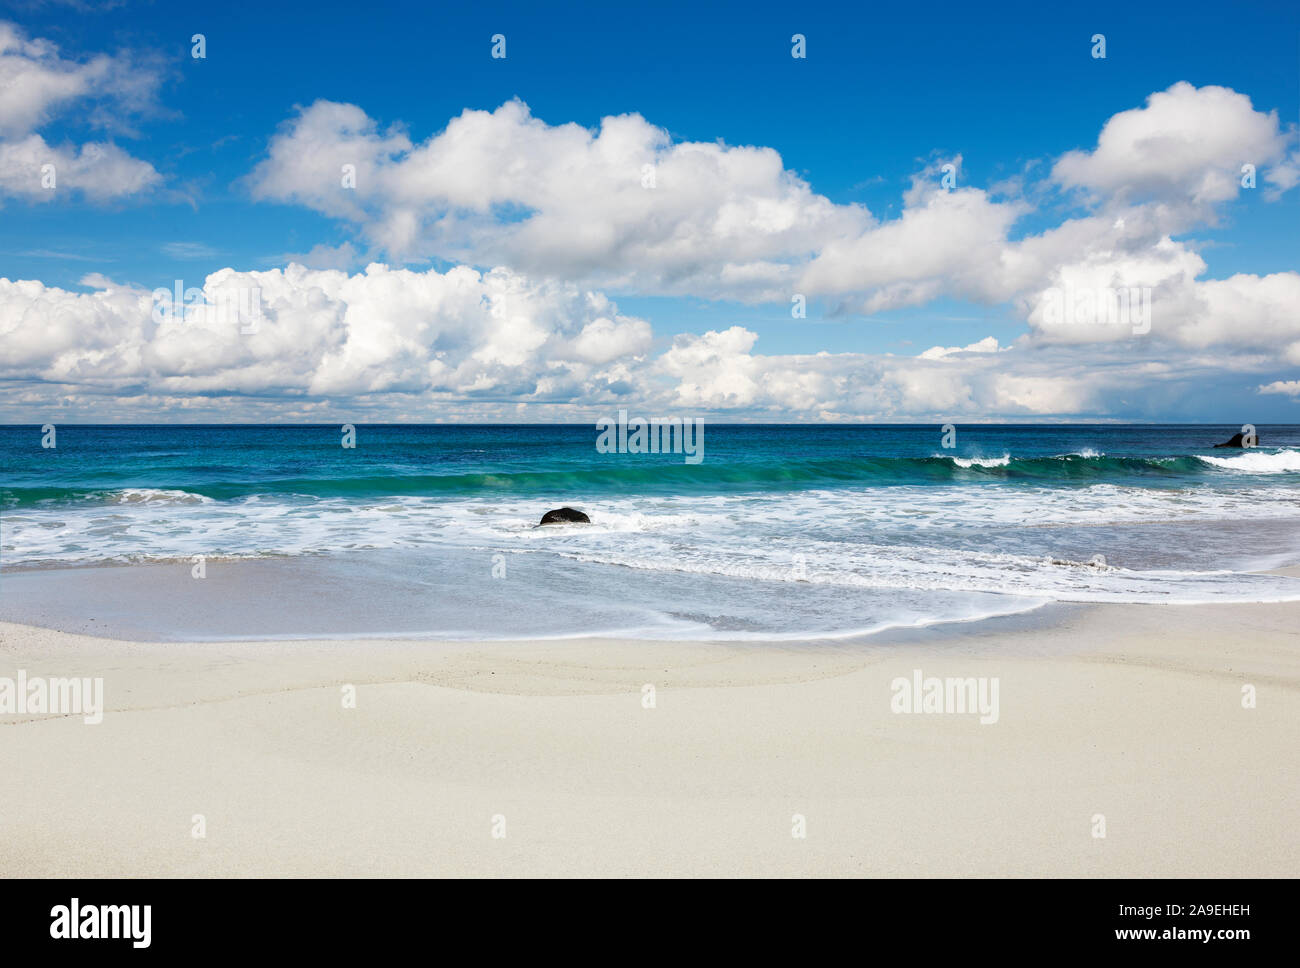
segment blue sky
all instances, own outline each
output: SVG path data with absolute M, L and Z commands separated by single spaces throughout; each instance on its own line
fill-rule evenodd
M 179 279 L 197 287 L 216 270 L 273 271 L 312 252 L 351 246 L 322 268 L 358 273 L 372 260 L 420 272 L 496 266 L 597 291 L 654 332 L 629 349 L 628 368 L 658 375 L 631 396 L 753 417 L 895 419 L 960 406 L 976 418 L 1093 416 L 1108 419 L 1229 419 L 1195 389 L 1211 378 L 1219 395 L 1264 420 L 1295 419 L 1300 335 L 1262 322 L 1258 338 L 1223 347 L 1199 334 L 1239 326 L 1222 319 L 1130 352 L 1186 372 L 1157 390 L 1134 383 L 1132 395 L 1040 394 L 943 391 L 928 408 L 917 392 L 886 398 L 861 393 L 848 371 L 825 374 L 825 385 L 794 393 L 771 358 L 823 353 L 913 357 L 930 347 L 961 348 L 993 336 L 1007 358 L 1038 352 L 1031 381 L 1045 379 L 1039 359 L 1054 356 L 1059 372 L 1105 371 L 1126 356 L 1097 357 L 1108 341 L 1045 338 L 1014 286 L 972 296 L 971 286 L 936 285 L 932 295 L 879 296 L 892 282 L 857 291 L 843 281 L 808 294 L 808 319 L 791 320 L 789 300 L 724 287 L 627 277 L 626 266 L 583 264 L 580 270 L 519 251 L 505 238 L 484 246 L 447 235 L 396 247 L 383 223 L 409 202 L 409 186 L 366 201 L 366 213 L 342 218 L 330 203 L 270 183 L 265 166 L 277 135 L 298 152 L 309 140 L 288 138 L 300 110 L 322 101 L 356 106 L 381 136 L 394 125 L 418 148 L 469 108 L 490 113 L 516 98 L 551 128 L 573 123 L 595 132 L 606 117 L 635 113 L 677 145 L 694 143 L 773 148 L 787 174 L 838 209 L 867 211 L 873 228 L 903 217 L 910 188 L 944 162 L 960 159 L 957 186 L 1019 208 L 999 237 L 1010 247 L 1065 224 L 1148 203 L 1153 214 L 1200 175 L 1129 197 L 1108 173 L 1068 185 L 1049 176 L 1068 152 L 1094 152 L 1106 121 L 1183 81 L 1199 92 L 1223 88 L 1249 99 L 1252 119 L 1276 112 L 1277 169 L 1294 160 L 1300 107 L 1300 14 L 1294 4 L 1099 4 L 1046 10 L 1039 4 L 1003 4 L 993 13 L 968 5 L 925 4 L 872 10 L 808 4 L 489 4 L 466 10 L 430 5 L 127 3 L 17 3 L 0 13 L 27 41 L 54 44 L 58 52 L 22 55 L 56 73 L 107 55 L 149 92 L 127 99 L 102 86 L 50 106 L 12 138 L 38 133 L 47 146 L 111 143 L 158 172 L 149 189 L 94 198 L 62 189 L 54 199 L 0 193 L 0 276 L 82 294 L 113 285 L 151 290 Z M 609 401 L 627 381 L 597 368 L 623 365 L 596 352 L 578 363 L 549 351 L 545 360 L 493 362 L 517 373 L 421 387 L 407 374 L 384 382 L 371 373 L 350 381 L 274 380 L 236 390 L 261 414 L 276 415 L 311 398 L 331 413 L 359 397 L 367 412 L 418 415 L 438 400 L 454 411 L 489 416 L 544 399 L 536 374 L 568 366 L 565 416 Z M 1266 190 L 1263 164 L 1258 187 L 1154 221 L 1152 240 L 1165 235 L 1205 262 L 1187 286 L 1246 274 L 1283 298 L 1300 261 L 1300 189 Z M 200 411 L 221 397 L 220 385 L 175 368 L 79 382 L 56 369 L 11 362 L 5 378 L 41 406 L 41 387 L 78 413 L 130 414 L 130 405 L 175 407 L 184 396 Z M 716 385 L 661 355 L 675 342 L 737 327 L 756 338 L 719 369 L 742 357 L 742 390 L 728 377 Z M 440 197 L 409 203 L 431 221 L 450 206 Z M 495 230 L 529 213 L 505 214 L 512 202 L 492 207 Z M 460 407 L 486 380 L 498 388 L 468 410 Z M 1218 373 L 1205 370 L 1206 353 L 1236 357 Z M 807 36 L 807 58 L 789 56 L 794 33 Z M 488 56 L 496 32 L 508 38 L 505 59 Z M 205 34 L 207 57 L 190 57 L 193 33 Z M 1090 56 L 1094 33 L 1106 34 L 1106 59 Z M 1229 171 L 1236 161 L 1227 150 L 1205 162 Z M 788 266 L 801 258 L 787 247 L 774 259 Z M 386 161 L 394 185 L 411 181 Z

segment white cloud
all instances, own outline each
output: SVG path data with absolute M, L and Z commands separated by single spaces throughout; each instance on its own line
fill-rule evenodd
M 16 141 L 0 141 L 0 194 L 37 202 L 55 201 L 68 191 L 77 191 L 93 201 L 101 202 L 142 192 L 160 183 L 161 177 L 151 164 L 134 158 L 112 143 L 89 143 L 76 148 L 72 146 L 49 146 L 40 135 L 32 134 Z M 45 178 L 52 174 L 52 187 Z
M 870 314 L 950 298 L 1017 306 L 1040 344 L 1130 341 L 1131 330 L 1076 320 L 1061 326 L 1041 312 L 1046 291 L 1135 287 L 1152 289 L 1151 340 L 1253 347 L 1276 345 L 1289 355 L 1298 337 L 1284 313 L 1295 274 L 1204 281 L 1206 265 L 1190 244 L 1170 239 L 1217 217 L 1218 208 L 1238 196 L 1241 164 L 1256 164 L 1277 193 L 1294 181 L 1276 114 L 1256 111 L 1247 97 L 1229 89 L 1179 83 L 1107 121 L 1092 151 L 1071 151 L 1058 160 L 1047 183 L 1080 191 L 1091 212 L 1012 241 L 1014 226 L 1034 208 L 1023 196 L 1001 197 L 965 184 L 945 191 L 937 159 L 914 178 L 898 218 L 880 221 L 859 205 L 839 205 L 814 192 L 772 149 L 678 142 L 637 114 L 605 118 L 595 131 L 574 124 L 548 125 L 515 100 L 491 112 L 466 110 L 441 132 L 418 144 L 400 127 L 383 130 L 357 106 L 318 101 L 287 122 L 250 178 L 256 197 L 304 204 L 357 226 L 370 247 L 406 259 L 443 258 L 479 265 L 505 265 L 533 277 L 565 279 L 607 290 L 788 303 L 793 293 L 829 301 L 831 310 Z M 702 399 L 749 394 L 740 367 L 725 387 L 707 379 L 691 384 Z M 355 165 L 356 189 L 342 188 L 340 170 Z
M 0 135 L 7 136 L 27 133 L 46 120 L 55 106 L 86 94 L 96 77 L 103 74 L 103 61 L 85 67 L 61 61 L 55 46 L 47 41 L 26 39 L 14 25 L 0 22 Z
M 373 264 L 357 275 L 292 265 L 282 270 L 240 272 L 227 268 L 206 277 L 201 300 L 181 314 L 155 313 L 152 292 L 91 275 L 82 281 L 94 291 L 78 294 L 36 282 L 0 280 L 0 377 L 118 390 L 143 384 L 153 391 L 193 395 L 243 394 L 329 396 L 400 392 L 529 397 L 544 375 L 553 389 L 560 375 L 574 381 L 576 393 L 607 385 L 600 367 L 647 352 L 651 334 L 647 322 L 623 315 L 603 296 L 561 283 L 535 283 L 505 269 L 483 273 L 464 267 L 420 273 Z M 261 308 L 255 332 L 248 322 L 254 304 Z M 240 316 L 226 307 L 244 307 Z
M 1294 151 L 1286 159 L 1272 166 L 1265 174 L 1264 179 L 1271 186 L 1264 191 L 1265 200 L 1276 201 L 1286 192 L 1300 183 L 1300 151 Z
M 759 395 L 758 376 L 758 362 L 750 353 L 757 339 L 757 335 L 736 325 L 723 332 L 711 331 L 701 336 L 680 336 L 659 362 L 660 368 L 678 381 L 676 392 L 677 402 L 684 407 L 747 407 L 753 405 Z
M 1098 403 L 1098 388 L 1090 380 L 1076 376 L 1022 376 L 1009 373 L 997 374 L 993 382 L 996 410 L 1004 412 L 1009 410 L 1037 414 L 1077 413 L 1096 408 Z
M 357 106 L 318 100 L 286 124 L 250 178 L 254 197 L 298 203 L 359 224 L 368 241 L 401 258 L 439 257 L 481 264 L 507 264 L 523 272 L 643 291 L 761 299 L 788 298 L 792 266 L 829 241 L 857 233 L 870 217 L 861 206 L 836 206 L 788 170 L 775 150 L 708 143 L 673 143 L 667 133 L 636 114 L 605 118 L 596 132 L 574 124 L 552 126 L 532 116 L 525 104 L 511 100 L 493 112 L 466 110 L 443 131 L 417 146 L 399 129 L 384 131 Z M 343 188 L 342 166 L 355 166 L 355 188 Z
M 336 402 L 397 416 L 451 400 L 488 419 L 509 417 L 503 407 L 550 407 L 556 415 L 614 403 L 784 418 L 822 413 L 836 419 L 1141 414 L 1144 399 L 1168 400 L 1231 369 L 1266 382 L 1280 362 L 1300 363 L 1300 272 L 1211 279 L 1194 242 L 1173 240 L 1236 198 L 1236 173 L 1246 153 L 1280 192 L 1292 181 L 1277 120 L 1231 90 L 1178 84 L 1106 123 L 1094 150 L 1061 157 L 1049 183 L 1080 192 L 1085 212 L 1030 235 L 1012 236 L 1031 203 L 963 184 L 946 191 L 934 162 L 914 178 L 898 217 L 881 221 L 859 205 L 839 205 L 816 193 L 769 148 L 676 142 L 637 114 L 605 118 L 597 129 L 544 123 L 515 100 L 493 111 L 466 111 L 435 136 L 417 142 L 400 126 L 382 128 L 359 107 L 318 100 L 284 124 L 249 180 L 255 197 L 306 206 L 358 227 L 358 245 L 316 246 L 301 263 L 255 273 L 224 269 L 206 278 L 205 297 L 259 290 L 263 316 L 257 332 L 245 333 L 210 307 L 156 321 L 149 291 L 87 276 L 85 294 L 0 279 L 0 376 L 24 403 L 114 396 L 122 407 L 198 407 L 216 399 L 306 420 Z M 623 315 L 602 289 L 788 304 L 794 291 L 850 311 L 869 313 L 946 298 L 1012 303 L 1030 332 L 1009 348 L 990 336 L 962 347 L 933 346 L 913 358 L 863 353 L 770 355 L 756 351 L 757 335 L 742 327 L 657 338 L 649 322 Z M 59 151 L 60 181 L 98 199 L 147 190 L 158 173 L 109 144 L 54 149 L 29 130 L 0 143 L 0 192 L 33 198 L 32 165 Z M 4 55 L 45 65 L 8 110 L 11 126 L 29 126 L 83 96 L 63 75 L 77 71 L 49 48 L 23 48 Z M 1151 290 L 1149 334 L 1090 316 L 1062 321 L 1045 311 L 1046 293 Z M 471 263 L 440 272 L 375 265 L 350 273 L 364 257 L 382 251 L 399 260 L 437 258 Z M 1193 145 L 1188 133 L 1218 124 L 1219 129 Z M 199 252 L 175 242 L 174 257 Z
M 1276 111 L 1268 114 L 1255 111 L 1248 96 L 1215 85 L 1198 88 L 1184 81 L 1149 96 L 1146 106 L 1122 112 L 1107 120 L 1093 152 L 1071 151 L 1058 160 L 1052 176 L 1063 185 L 1123 203 L 1150 197 L 1179 207 L 1190 205 L 1201 208 L 1230 200 L 1239 195 L 1242 164 L 1252 164 L 1261 169 L 1281 159 L 1287 140 L 1279 129 Z
M 1065 415 L 1142 416 L 1146 400 L 1162 408 L 1177 398 L 1204 399 L 1206 384 L 1236 370 L 1258 383 L 1279 366 L 1274 355 L 1119 346 L 998 345 L 994 337 L 913 357 L 860 353 L 762 354 L 755 333 L 739 326 L 700 335 L 680 334 L 658 349 L 649 322 L 622 314 L 605 295 L 570 284 L 533 280 L 505 268 L 482 273 L 467 267 L 417 272 L 374 264 L 357 274 L 299 266 L 248 273 L 225 268 L 206 277 L 202 305 L 155 320 L 153 293 L 91 274 L 82 280 L 86 293 L 0 278 L 0 379 L 5 385 L 5 415 L 72 412 L 103 419 L 140 418 L 161 409 L 234 419 L 331 419 L 338 411 L 390 419 L 425 419 L 448 412 L 486 420 L 580 418 L 624 404 L 652 413 L 705 413 L 784 420 L 826 414 L 828 419 L 895 420 L 1033 418 Z M 223 311 L 221 304 L 250 306 L 252 290 L 259 292 L 261 316 L 255 332 L 240 333 L 241 319 Z
M 1259 387 L 1258 392 L 1264 394 L 1275 394 L 1288 395 L 1294 397 L 1300 397 L 1300 380 L 1293 380 L 1289 381 L 1276 381 Z
M 1152 339 L 1191 349 L 1215 347 L 1275 351 L 1289 362 L 1300 364 L 1300 318 L 1294 308 L 1300 304 L 1300 272 L 1290 271 L 1261 276 L 1241 273 L 1222 280 L 1200 279 L 1208 267 L 1202 258 L 1184 244 L 1165 237 L 1154 245 L 1134 252 L 1098 250 L 1077 262 L 1060 266 L 1049 281 L 1051 286 L 1023 300 L 1035 341 L 1061 343 L 1129 342 L 1149 332 Z M 1061 313 L 1062 303 L 1075 308 Z
M 76 103 L 86 105 L 85 120 L 93 126 L 130 132 L 126 122 L 129 117 L 152 108 L 160 75 L 121 56 L 100 55 L 84 63 L 63 58 L 54 44 L 42 39 L 29 39 L 15 25 L 0 21 L 0 198 L 7 196 L 33 201 L 51 201 L 70 191 L 79 192 L 92 201 L 101 202 L 146 191 L 160 183 L 162 178 L 150 163 L 136 159 L 111 142 L 91 142 L 80 145 L 50 146 L 35 130 Z M 51 170 L 44 166 L 53 166 L 53 186 L 48 176 Z
M 828 240 L 802 274 L 800 289 L 817 294 L 870 293 L 860 308 L 869 313 L 902 306 L 922 304 L 946 293 L 989 295 L 990 263 L 995 267 L 1011 225 L 1028 209 L 1021 203 L 994 203 L 984 191 L 967 187 L 945 192 L 936 181 L 917 180 L 909 196 L 910 202 L 898 219 L 875 226 L 849 240 Z
M 649 323 L 638 319 L 614 320 L 602 315 L 586 325 L 570 345 L 575 358 L 594 364 L 606 364 L 620 357 L 644 355 L 649 349 L 652 341 L 652 331 Z M 596 294 L 588 294 L 589 301 L 600 301 L 602 308 L 613 306 Z
M 996 353 L 1000 349 L 998 341 L 995 337 L 990 336 L 964 347 L 950 347 L 934 346 L 918 355 L 920 359 L 939 359 L 950 358 L 957 354 L 968 353 Z
M 285 254 L 266 258 L 265 263 L 274 265 L 292 263 L 297 263 L 313 269 L 334 269 L 349 270 L 363 265 L 366 261 L 351 243 L 345 242 L 337 246 L 322 244 L 315 245 L 306 253 Z
M 1233 345 L 1263 350 L 1280 349 L 1287 362 L 1300 366 L 1300 272 L 1280 272 L 1264 276 L 1237 274 L 1223 280 L 1208 280 L 1191 287 L 1187 314 L 1173 319 L 1175 336 L 1183 345 L 1200 348 Z

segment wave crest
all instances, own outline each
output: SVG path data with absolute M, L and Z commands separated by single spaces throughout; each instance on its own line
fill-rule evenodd
M 1239 472 L 1255 474 L 1270 474 L 1292 472 L 1300 472 L 1300 451 L 1292 450 L 1284 450 L 1271 453 L 1247 452 L 1230 457 L 1200 456 L 1200 460 L 1214 467 Z

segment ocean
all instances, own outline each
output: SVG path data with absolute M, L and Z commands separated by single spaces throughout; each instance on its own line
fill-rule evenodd
M 1260 573 L 1300 562 L 1300 425 L 1259 425 L 1256 449 L 1214 449 L 1241 427 L 1224 425 L 958 425 L 947 441 L 941 426 L 707 425 L 699 464 L 676 454 L 601 453 L 595 425 L 356 425 L 354 447 L 343 447 L 341 426 L 57 426 L 54 447 L 43 447 L 41 427 L 0 426 L 0 618 L 134 637 L 200 639 L 386 635 L 481 639 L 613 635 L 646 638 L 786 640 L 859 637 L 890 629 L 1013 615 L 1056 602 L 1178 603 L 1300 600 L 1300 580 Z M 536 528 L 543 512 L 565 505 L 587 512 L 592 524 Z

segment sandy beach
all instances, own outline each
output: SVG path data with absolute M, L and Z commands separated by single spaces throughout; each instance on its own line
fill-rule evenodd
M 1295 876 L 1300 873 L 1300 784 L 1296 740 L 1300 711 L 1300 603 L 1265 605 L 1050 607 L 1035 618 L 932 628 L 854 643 L 708 644 L 595 640 L 485 643 L 357 640 L 333 642 L 132 643 L 7 624 L 0 627 L 0 676 L 103 676 L 105 715 L 97 726 L 76 716 L 0 715 L 0 770 L 6 779 L 0 822 L 0 872 L 7 876 L 837 876 Z M 891 683 L 925 675 L 998 680 L 996 723 L 970 713 L 908 714 L 891 710 Z M 1255 708 L 1242 705 L 1245 686 L 1254 686 Z
M 299 957 L 429 932 L 423 879 L 871 879 L 870 928 L 959 954 L 1283 939 L 1291 906 L 1271 897 L 1300 866 L 1300 3 L 1223 4 L 912 4 L 880 11 L 841 4 L 492 4 L 335 3 L 238 5 L 19 0 L 0 19 L 0 781 L 0 887 L 12 890 L 3 939 L 84 952 L 151 946 L 134 929 L 157 903 L 158 952 L 259 948 L 268 929 Z

